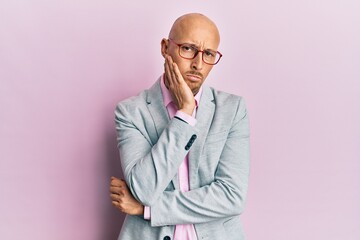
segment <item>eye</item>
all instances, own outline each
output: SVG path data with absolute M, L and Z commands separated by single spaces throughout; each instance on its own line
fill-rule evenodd
M 209 50 L 205 50 L 204 52 L 207 57 L 211 57 L 212 58 L 216 56 L 216 52 Z
M 193 46 L 189 45 L 182 45 L 181 48 L 182 51 L 187 52 L 195 52 L 196 50 Z

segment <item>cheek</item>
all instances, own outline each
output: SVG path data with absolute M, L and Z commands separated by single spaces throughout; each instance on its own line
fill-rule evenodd
M 169 49 L 168 53 L 171 57 L 174 62 L 178 64 L 180 63 L 182 59 L 179 55 L 177 51 L 174 50 L 176 49 Z
M 186 73 L 187 71 L 191 70 L 190 61 L 183 61 L 183 59 L 173 59 L 174 61 L 177 65 L 182 75 Z
M 212 66 L 206 66 L 203 72 L 204 76 L 207 76 L 211 70 L 212 68 Z

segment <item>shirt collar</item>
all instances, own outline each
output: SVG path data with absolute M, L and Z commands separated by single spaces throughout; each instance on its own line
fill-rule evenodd
M 166 74 L 163 74 L 161 78 L 161 89 L 163 97 L 163 101 L 166 108 L 172 101 L 173 103 L 173 100 L 170 92 L 165 85 L 164 80 L 165 82 L 165 78 L 164 75 Z M 203 87 L 201 86 L 198 92 L 194 97 L 196 105 L 196 107 L 198 107 L 202 93 Z

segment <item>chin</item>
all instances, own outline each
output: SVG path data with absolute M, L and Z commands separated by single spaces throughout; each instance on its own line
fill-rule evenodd
M 192 88 L 191 90 L 194 96 L 199 92 L 200 87 L 198 88 Z
M 190 82 L 185 80 L 185 81 L 191 90 L 194 96 L 195 95 L 197 94 L 199 90 L 202 85 L 202 83 L 198 82 L 199 83 Z

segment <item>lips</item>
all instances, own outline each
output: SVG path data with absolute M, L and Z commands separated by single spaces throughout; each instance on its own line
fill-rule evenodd
M 191 81 L 201 81 L 202 79 L 203 78 L 199 75 L 195 74 L 188 74 L 190 73 L 186 74 L 187 79 Z

